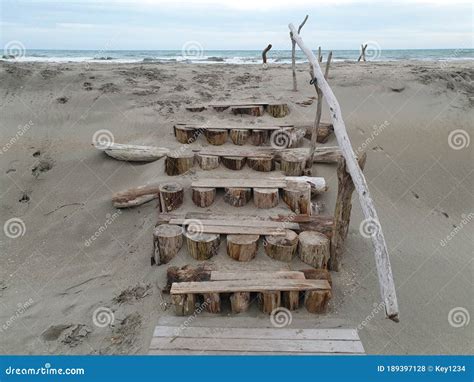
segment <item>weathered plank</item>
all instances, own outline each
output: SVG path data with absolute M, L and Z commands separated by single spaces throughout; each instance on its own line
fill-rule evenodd
M 305 329 L 281 328 L 277 330 L 273 328 L 242 328 L 234 327 L 230 328 L 218 327 L 186 327 L 179 331 L 179 336 L 186 338 L 244 339 L 260 339 L 264 340 L 268 339 L 309 340 L 328 340 L 351 341 L 358 341 L 360 340 L 356 330 L 350 329 Z M 152 337 L 171 337 L 175 336 L 177 327 L 167 326 L 156 326 Z
M 331 290 L 329 283 L 325 280 L 316 280 L 275 279 L 271 280 L 239 280 L 235 281 L 231 280 L 227 281 L 192 282 L 172 283 L 171 294 L 186 294 L 191 293 L 195 294 L 210 293 L 252 292 L 259 292 L 279 290 L 282 291 L 287 291 L 326 290 Z
M 315 341 L 274 339 L 263 341 L 259 339 L 221 339 L 217 341 L 213 338 L 189 338 L 175 337 L 171 338 L 159 337 L 154 337 L 149 349 L 172 350 L 184 350 L 199 351 L 203 349 L 207 351 L 271 352 L 292 353 L 363 353 L 364 349 L 359 341 L 335 341 L 321 340 Z
M 271 235 L 280 236 L 285 235 L 285 231 L 283 228 L 279 229 L 278 228 L 256 227 L 229 226 L 209 225 L 198 225 L 200 226 L 196 229 L 201 233 L 229 234 L 261 235 Z
M 223 271 L 211 271 L 210 281 L 242 280 L 250 280 L 273 279 L 305 279 L 305 276 L 303 272 L 295 271 L 241 271 L 237 272 Z
M 296 229 L 297 231 L 299 228 L 299 224 L 290 222 L 279 222 L 264 220 L 254 220 L 242 219 L 237 216 L 229 215 L 229 219 L 199 219 L 199 221 L 202 225 L 221 226 L 257 227 L 264 228 Z M 170 219 L 169 224 L 184 225 L 191 220 L 188 219 Z

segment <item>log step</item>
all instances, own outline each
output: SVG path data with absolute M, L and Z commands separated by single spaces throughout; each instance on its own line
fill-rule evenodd
M 208 311 L 216 313 L 221 311 L 221 303 L 224 299 L 229 297 L 233 313 L 238 313 L 247 310 L 251 301 L 250 294 L 257 293 L 257 299 L 260 309 L 267 314 L 272 314 L 276 308 L 283 306 L 291 310 L 297 309 L 301 300 L 300 295 L 302 293 L 305 307 L 312 313 L 322 313 L 326 311 L 331 294 L 331 287 L 328 281 L 323 279 L 278 278 L 238 279 L 217 281 L 179 282 L 174 282 L 171 287 L 172 300 L 175 305 L 175 310 L 178 315 L 189 315 L 195 313 L 189 311 L 187 301 L 203 301 L 201 307 Z

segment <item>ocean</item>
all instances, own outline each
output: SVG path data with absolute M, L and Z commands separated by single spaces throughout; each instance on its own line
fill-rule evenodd
M 198 46 L 183 50 L 109 50 L 105 51 L 95 50 L 53 50 L 31 49 L 17 51 L 12 55 L 5 52 L 2 59 L 22 61 L 55 62 L 118 62 L 122 63 L 151 62 L 172 62 L 203 63 L 254 64 L 262 62 L 261 51 L 251 50 L 201 50 Z M 474 49 L 427 49 L 405 50 L 384 50 L 377 46 L 369 46 L 366 52 L 366 60 L 381 61 L 419 60 L 435 61 L 474 60 Z M 272 50 L 267 54 L 269 63 L 291 63 L 291 50 Z M 355 61 L 359 56 L 360 52 L 356 50 L 333 50 L 333 61 Z M 298 49 L 296 53 L 297 62 L 306 62 L 305 56 Z M 323 51 L 323 56 L 327 57 L 328 51 Z

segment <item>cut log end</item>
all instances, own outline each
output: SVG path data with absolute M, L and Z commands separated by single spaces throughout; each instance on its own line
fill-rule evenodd
M 217 254 L 220 242 L 220 236 L 217 234 L 210 234 L 195 232 L 187 231 L 183 234 L 186 239 L 188 252 L 190 256 L 197 260 L 207 260 L 216 255 Z
M 165 162 L 165 170 L 167 175 L 172 176 L 183 174 L 189 171 L 193 167 L 194 161 L 194 153 L 181 150 L 177 150 L 174 152 L 168 153 Z
M 189 127 L 187 127 L 184 125 L 176 125 L 174 126 L 175 136 L 177 140 L 177 141 L 183 144 L 190 144 L 196 141 L 200 134 L 200 131 L 197 130 Z
M 156 265 L 166 264 L 172 260 L 177 254 L 181 248 L 183 243 L 183 230 L 182 226 L 163 224 L 155 228 L 153 233 L 154 243 L 154 257 Z
M 228 256 L 237 261 L 246 262 L 251 260 L 255 257 L 257 252 L 258 246 L 259 235 L 227 235 L 227 252 Z
M 256 207 L 262 209 L 269 209 L 275 207 L 279 204 L 279 190 L 276 188 L 255 188 L 253 191 L 254 195 L 253 199 Z
M 222 145 L 226 143 L 228 136 L 228 131 L 225 129 L 207 129 L 204 133 L 209 144 L 214 145 Z
M 288 115 L 289 113 L 289 109 L 287 104 L 268 104 L 267 107 L 267 112 L 272 116 L 275 118 L 282 118 Z
M 192 199 L 195 205 L 202 208 L 209 207 L 214 202 L 216 194 L 216 190 L 215 188 L 201 187 L 193 187 L 192 190 Z
M 224 201 L 229 204 L 235 207 L 240 207 L 246 205 L 250 201 L 252 194 L 252 188 L 225 188 Z
M 214 169 L 218 167 L 220 162 L 220 157 L 216 155 L 211 155 L 197 154 L 197 160 L 201 169 L 206 170 L 210 170 Z
M 259 146 L 263 145 L 267 140 L 269 136 L 269 132 L 266 130 L 252 130 L 252 132 L 250 138 L 250 142 L 252 145 Z
M 246 158 L 244 157 L 224 156 L 220 159 L 225 167 L 232 170 L 241 170 L 244 166 L 246 162 Z
M 244 145 L 248 140 L 250 136 L 251 132 L 250 130 L 246 129 L 232 129 L 230 132 L 231 139 L 234 144 L 237 145 Z
M 307 215 L 311 215 L 311 186 L 307 184 L 297 184 L 295 183 L 286 188 L 283 189 L 282 196 L 283 201 L 287 204 L 290 209 L 297 214 Z
M 298 154 L 291 152 L 286 152 L 281 155 L 281 160 L 280 164 L 281 168 L 285 175 L 290 176 L 299 176 L 303 175 L 303 172 L 305 168 L 307 157 L 302 154 Z
M 263 172 L 269 172 L 274 170 L 274 161 L 272 157 L 271 156 L 269 157 L 254 157 L 256 158 L 251 157 L 247 158 L 247 163 L 250 168 L 256 171 Z
M 306 231 L 299 234 L 298 255 L 301 261 L 315 268 L 319 269 L 322 268 L 326 270 L 330 255 L 330 241 L 325 234 L 312 231 Z
M 285 230 L 285 235 L 280 236 L 270 235 L 265 236 L 264 245 L 265 253 L 270 257 L 278 261 L 291 262 L 296 252 L 298 243 L 298 235 L 293 231 L 289 230 Z
M 162 212 L 169 212 L 174 210 L 180 207 L 183 203 L 184 198 L 184 194 L 183 187 L 177 183 L 167 183 L 159 186 L 160 194 L 160 203 Z

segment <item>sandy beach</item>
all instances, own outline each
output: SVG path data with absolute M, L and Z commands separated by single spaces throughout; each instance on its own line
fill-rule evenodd
M 120 211 L 111 206 L 112 192 L 169 179 L 164 172 L 164 159 L 145 164 L 133 164 L 112 159 L 91 146 L 94 134 L 103 129 L 112 134 L 114 142 L 178 148 L 172 128 L 175 122 L 255 124 L 274 124 L 276 120 L 267 114 L 261 117 L 239 116 L 207 110 L 196 114 L 184 109 L 190 105 L 234 100 L 252 103 L 261 99 L 288 102 L 291 114 L 277 122 L 312 124 L 316 107 L 314 87 L 309 84 L 308 64 L 297 65 L 299 92 L 293 92 L 290 65 L 272 63 L 266 71 L 259 65 L 159 63 L 141 64 L 91 63 L 24 63 L 0 61 L 0 213 L 2 227 L 12 218 L 22 222 L 15 234 L 2 232 L 0 240 L 0 353 L 9 354 L 146 354 L 158 318 L 174 315 L 168 307 L 169 296 L 160 291 L 165 286 L 167 266 L 150 266 L 153 228 L 157 220 L 156 201 Z M 384 319 L 371 243 L 358 232 L 362 216 L 356 194 L 342 272 L 332 272 L 334 291 L 327 315 L 312 315 L 300 308 L 292 317 L 316 328 L 331 320 L 357 329 L 368 354 L 473 354 L 473 326 L 457 325 L 457 312 L 474 312 L 473 293 L 474 176 L 473 169 L 474 65 L 472 61 L 442 63 L 414 61 L 391 62 L 337 62 L 332 65 L 329 82 L 340 103 L 354 150 L 368 154 L 365 172 L 387 240 L 400 306 L 400 323 Z M 334 165 L 314 164 L 315 173 L 326 178 L 330 189 L 317 200 L 327 214 L 333 214 L 337 183 Z M 269 261 L 260 247 L 257 258 L 243 267 L 275 269 L 301 269 L 298 259 L 289 264 Z M 235 269 L 222 244 L 219 255 L 211 260 L 219 269 Z M 98 309 L 113 313 L 113 323 L 102 327 L 93 321 Z M 196 166 L 194 173 L 172 179 L 187 185 L 195 178 L 208 175 Z M 184 249 L 169 265 L 195 264 Z M 214 213 L 228 213 L 229 207 L 220 199 L 211 207 Z M 199 211 L 186 192 L 182 211 Z M 245 314 L 251 327 L 254 318 L 265 319 L 255 307 Z M 234 213 L 253 214 L 255 208 L 249 204 Z M 283 205 L 271 211 L 272 215 L 289 212 Z M 192 146 L 208 145 L 202 136 Z M 211 171 L 216 176 L 224 175 L 223 168 Z M 325 146 L 337 145 L 333 135 Z M 328 110 L 323 110 L 323 121 L 329 121 Z M 203 312 L 198 321 L 211 315 Z

